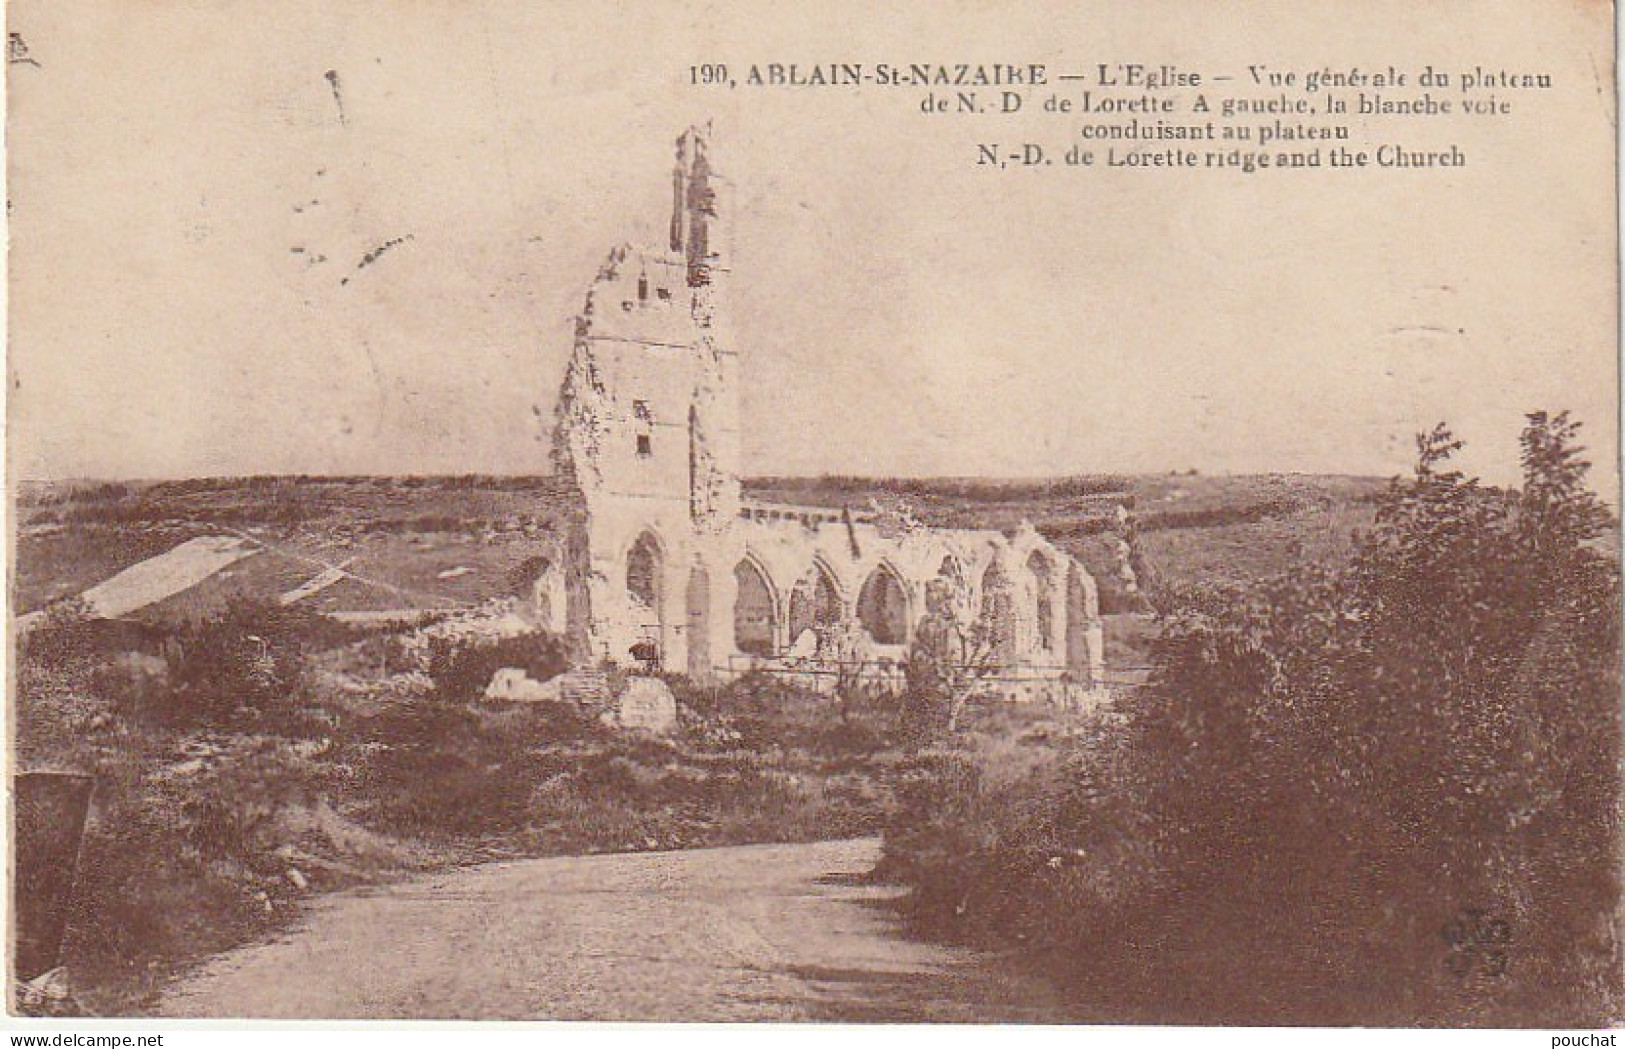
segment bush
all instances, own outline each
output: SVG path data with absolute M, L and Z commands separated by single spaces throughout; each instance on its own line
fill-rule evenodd
M 495 640 L 437 636 L 430 639 L 426 669 L 438 697 L 446 702 L 466 703 L 481 697 L 496 671 L 504 667 L 519 667 L 533 680 L 546 681 L 564 672 L 567 662 L 562 642 L 556 636 L 538 631 Z
M 509 755 L 506 759 L 483 752 L 471 754 L 447 747 L 403 745 L 389 748 L 374 764 L 368 782 L 369 792 L 379 797 L 372 809 L 373 821 L 390 831 L 445 837 L 475 836 L 524 826 L 534 777 L 523 757 Z
M 187 783 L 178 801 L 183 841 L 205 860 L 231 859 L 252 869 L 262 867 L 279 841 L 279 819 L 289 807 L 308 805 L 319 791 L 293 767 L 281 745 L 269 740 L 257 740 L 219 766 Z
M 356 735 L 375 746 L 366 766 L 364 792 L 369 799 L 368 819 L 382 829 L 407 834 L 450 838 L 508 832 L 525 827 L 531 818 L 530 794 L 550 770 L 548 754 L 541 749 L 551 744 L 603 739 L 605 730 L 575 707 L 561 703 L 526 704 L 509 715 L 480 714 L 464 706 L 429 700 L 409 700 L 359 723 Z
M 722 686 L 698 686 L 680 676 L 668 680 L 677 701 L 686 741 L 709 749 L 767 751 L 776 749 L 805 751 L 808 755 L 836 762 L 863 761 L 905 739 L 903 712 L 896 696 L 883 689 L 852 688 L 844 698 L 822 694 L 761 671 L 751 671 Z
M 156 702 L 152 696 L 135 693 L 140 707 L 127 711 L 152 721 L 177 727 L 256 728 L 275 730 L 294 727 L 308 687 L 308 655 L 324 640 L 331 641 L 337 628 L 309 611 L 281 607 L 272 601 L 237 596 L 215 615 L 181 627 L 165 645 L 168 689 Z M 118 681 L 104 678 L 104 683 L 117 688 Z
M 81 598 L 73 598 L 50 605 L 29 630 L 20 634 L 18 644 L 19 661 L 23 666 L 49 670 L 60 670 L 90 654 L 95 634 L 89 605 Z
M 1323 998 L 1352 1018 L 1404 1022 L 1581 1024 L 1618 1014 L 1618 975 L 1609 941 L 1618 890 L 1610 857 L 1617 852 L 1617 797 L 1619 605 L 1618 566 L 1587 548 L 1607 519 L 1582 483 L 1572 423 L 1537 413 L 1524 433 L 1525 490 L 1513 504 L 1447 467 L 1458 444 L 1444 427 L 1420 438 L 1416 476 L 1392 484 L 1351 570 L 1280 579 L 1248 601 L 1187 600 L 1166 625 L 1154 688 L 1136 723 L 1138 748 L 1157 777 L 1146 793 L 1167 832 L 1159 846 L 1170 872 L 1244 914 L 1260 949 L 1324 973 L 1352 966 L 1360 977 L 1320 987 Z M 1510 926 L 1519 942 L 1519 964 L 1501 973 L 1451 974 L 1451 948 L 1440 933 L 1466 912 L 1483 912 Z M 1394 1012 L 1376 1011 L 1385 993 Z
M 927 754 L 909 765 L 897 790 L 897 804 L 887 819 L 883 857 L 877 875 L 910 885 L 909 916 L 927 932 L 996 945 L 1018 942 L 1032 948 L 1094 946 L 1070 968 L 1072 977 L 1093 958 L 1101 957 L 1101 969 L 1091 972 L 1091 983 L 1121 960 L 1104 956 L 1099 945 L 1122 927 L 1153 875 L 1143 817 L 1115 785 L 1121 776 L 1121 736 L 1106 735 L 1087 744 L 1064 748 L 1013 782 L 999 782 L 991 770 L 976 760 L 953 754 Z
M 294 891 L 274 850 L 289 836 L 285 815 L 323 790 L 322 776 L 298 760 L 286 745 L 263 741 L 239 746 L 221 746 L 207 762 L 175 762 L 165 746 L 135 746 L 107 756 L 97 768 L 97 785 L 79 863 L 62 960 L 73 970 L 75 987 L 92 991 L 82 1004 L 96 1012 L 98 995 L 111 995 L 110 1007 L 122 1011 L 129 1006 L 121 996 L 150 987 L 167 965 L 226 949 L 271 926 Z
M 1620 602 L 1619 565 L 1591 547 L 1612 520 L 1582 483 L 1585 471 L 1568 417 L 1533 414 L 1523 436 L 1525 486 L 1513 501 L 1448 468 L 1458 444 L 1443 427 L 1419 438 L 1415 476 L 1393 482 L 1348 569 L 1308 568 L 1249 590 L 1169 590 L 1151 685 L 1131 705 L 1119 762 L 1042 771 L 1002 791 L 955 772 L 913 794 L 887 842 L 888 861 L 914 888 L 915 911 L 946 929 L 1052 946 L 1055 970 L 1122 1008 L 1158 1001 L 1162 1022 L 1604 1025 L 1622 1014 L 1617 958 Z M 1158 994 L 1178 985 L 1182 1011 Z

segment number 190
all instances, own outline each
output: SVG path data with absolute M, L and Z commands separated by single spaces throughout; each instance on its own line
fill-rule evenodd
M 728 85 L 730 81 L 727 66 L 723 64 L 703 64 L 690 67 L 690 73 L 691 85 Z

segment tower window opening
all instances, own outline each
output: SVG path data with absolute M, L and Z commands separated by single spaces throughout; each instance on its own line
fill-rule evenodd
M 632 402 L 634 418 L 637 424 L 636 445 L 636 454 L 640 457 L 652 457 L 652 430 L 654 421 L 648 400 L 637 399 Z

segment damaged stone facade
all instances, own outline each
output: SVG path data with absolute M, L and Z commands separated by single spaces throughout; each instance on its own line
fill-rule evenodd
M 1102 640 L 1095 583 L 1083 566 L 1026 525 L 1012 533 L 932 528 L 878 513 L 746 501 L 740 493 L 739 349 L 729 325 L 729 290 L 735 277 L 731 237 L 733 187 L 715 164 L 709 127 L 693 127 L 677 139 L 669 239 L 661 251 L 621 244 L 610 252 L 586 296 L 558 404 L 554 465 L 578 490 L 582 509 L 546 598 L 554 610 L 561 604 L 573 657 L 579 666 L 611 664 L 714 681 L 758 667 L 801 671 L 837 659 L 881 668 L 901 663 L 921 621 L 947 587 L 996 638 L 997 678 L 1015 695 L 1033 683 L 1087 688 L 1101 680 Z

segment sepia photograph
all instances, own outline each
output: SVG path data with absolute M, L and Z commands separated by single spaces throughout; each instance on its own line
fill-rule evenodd
M 749 2 L 12 0 L 7 9 L 7 1027 L 51 1033 L 110 1018 L 184 1032 L 192 1021 L 495 1021 L 1551 1030 L 1578 1039 L 1625 1022 L 1621 900 L 1621 540 L 1615 16 L 1610 6 L 1566 0 L 1025 2 Z

